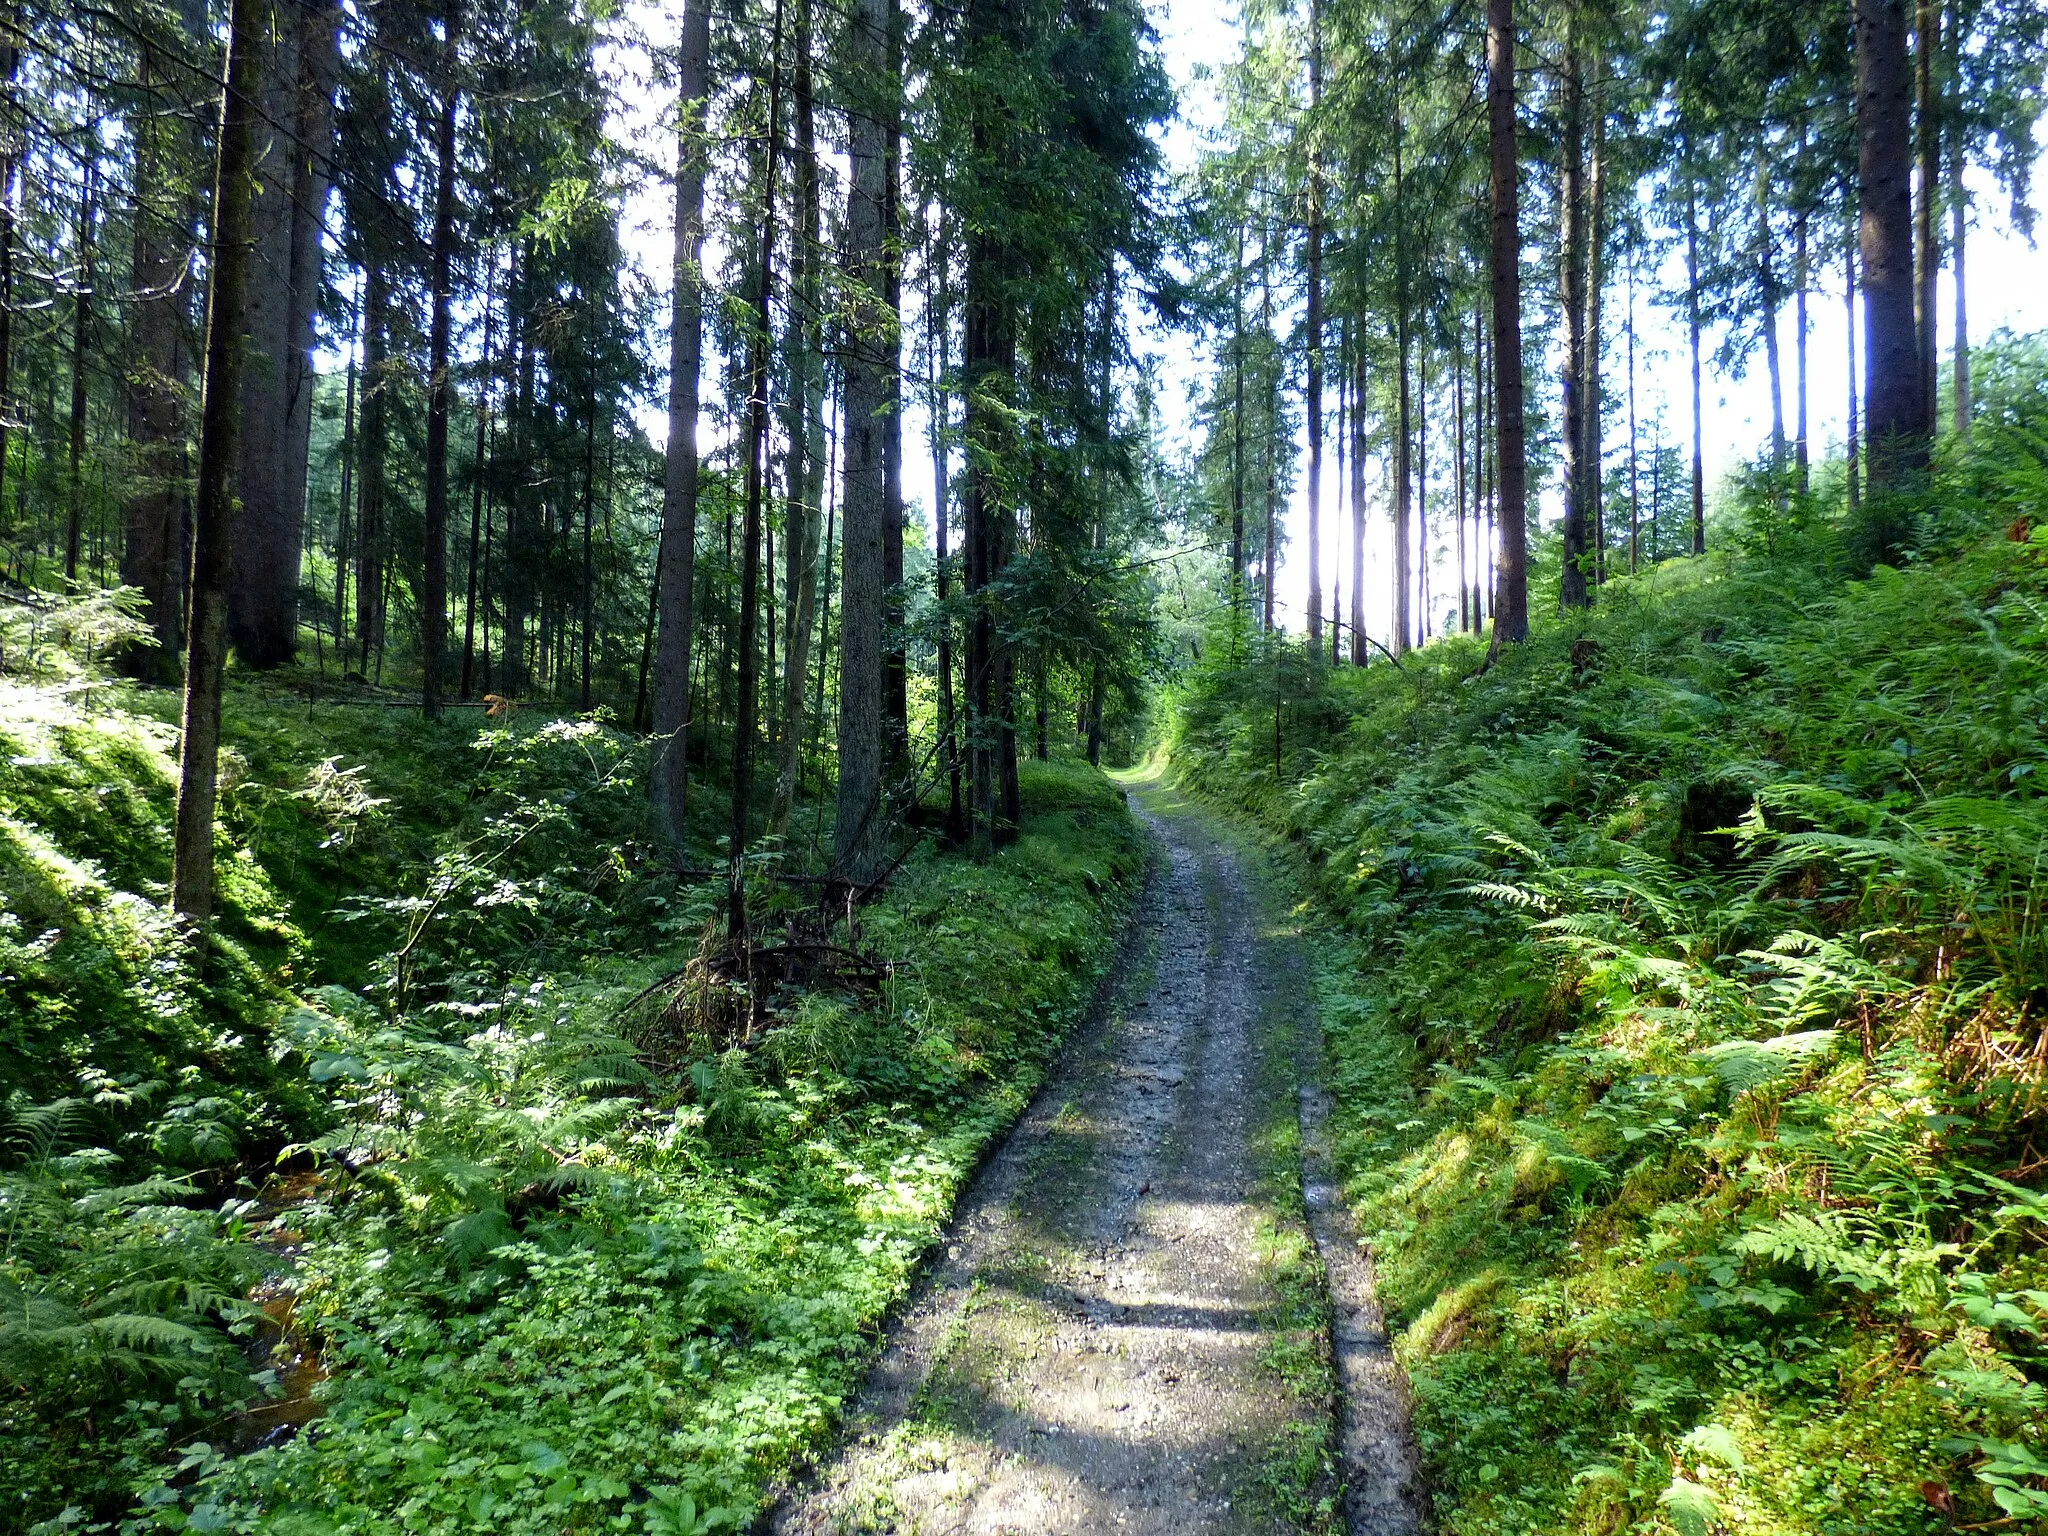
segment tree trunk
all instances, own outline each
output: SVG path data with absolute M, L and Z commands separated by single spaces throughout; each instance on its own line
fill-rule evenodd
M 904 648 L 904 508 L 902 488 L 901 305 L 901 217 L 902 97 L 901 86 L 902 24 L 899 0 L 888 0 L 886 7 L 886 80 L 891 83 L 885 109 L 886 143 L 883 208 L 882 295 L 887 321 L 884 403 L 881 421 L 884 499 L 883 524 L 884 648 L 882 662 L 883 763 L 892 780 L 907 776 L 910 766 L 907 657 Z
M 950 595 L 949 507 L 950 499 L 947 434 L 949 411 L 945 386 L 950 336 L 947 287 L 948 259 L 944 210 L 940 209 L 931 256 L 931 286 L 926 303 L 929 355 L 931 362 L 930 443 L 933 465 L 935 539 L 935 592 L 939 611 L 936 656 L 941 754 L 949 785 L 949 801 L 945 828 L 948 839 L 957 844 L 965 835 L 953 670 L 952 622 L 947 606 Z
M 1849 512 L 1855 513 L 1860 507 L 1860 441 L 1859 420 L 1860 398 L 1857 364 L 1857 327 L 1856 294 L 1857 231 L 1853 222 L 1849 228 L 1844 250 L 1845 274 L 1845 326 L 1847 377 L 1845 452 L 1846 501 Z
M 1237 226 L 1235 261 L 1233 269 L 1233 368 L 1231 574 L 1230 610 L 1232 643 L 1234 647 L 1243 622 L 1246 599 L 1247 566 L 1244 511 L 1245 443 L 1245 315 L 1244 311 L 1245 227 L 1241 217 Z
M 1008 829 L 999 824 L 1009 801 L 1014 739 L 1009 727 L 1010 693 L 1006 652 L 999 639 L 997 604 L 991 587 L 1004 568 L 1014 510 L 1005 502 L 1003 481 L 994 468 L 1015 451 L 1009 406 L 1014 395 L 1018 345 L 1012 251 L 997 231 L 970 223 L 966 243 L 963 382 L 967 478 L 963 501 L 965 590 L 969 605 L 965 668 L 971 847 L 976 857 L 985 857 Z M 966 30 L 970 58 L 1003 52 L 1015 41 L 1005 35 L 1013 14 L 997 0 L 968 0 Z M 970 128 L 976 156 L 997 159 L 1004 151 L 1011 117 L 999 90 L 978 107 Z
M 450 394 L 450 312 L 455 233 L 456 124 L 461 16 L 459 0 L 446 0 L 442 95 L 437 124 L 437 176 L 430 262 L 430 328 L 422 574 L 422 589 L 415 603 L 420 634 L 423 714 L 432 719 L 440 714 L 447 617 L 448 449 Z
M 662 522 L 657 562 L 659 620 L 655 671 L 650 786 L 658 822 L 671 849 L 679 853 L 686 831 L 687 753 L 691 711 L 691 638 L 699 480 L 698 428 L 703 312 L 703 277 L 700 260 L 704 228 L 704 188 L 708 158 L 709 18 L 707 0 L 689 0 L 682 17 L 679 64 L 679 120 L 667 441 Z
M 0 132 L 0 513 L 4 513 L 10 425 L 13 419 L 13 360 L 14 250 L 16 234 L 15 178 L 18 161 L 17 146 L 11 132 Z M 18 44 L 20 22 L 15 0 L 0 0 L 0 120 L 13 121 L 16 109 L 16 84 L 21 51 Z
M 1904 0 L 1855 0 L 1855 22 L 1859 164 L 1860 248 L 1865 318 L 1864 428 L 1868 441 L 1869 486 L 1872 491 L 1896 490 L 1915 480 L 1927 462 L 1927 414 L 1914 311 L 1913 223 L 1911 185 L 1911 73 L 1907 62 Z
M 530 241 L 512 248 L 508 278 L 508 326 L 517 326 L 516 378 L 506 416 L 513 440 L 511 472 L 507 489 L 504 549 L 500 562 L 503 597 L 503 622 L 500 635 L 501 693 L 517 698 L 532 686 L 527 650 L 527 620 L 533 609 L 531 466 L 535 455 L 536 358 L 533 339 L 535 302 L 532 285 L 533 248 Z
M 1763 304 L 1762 325 L 1771 408 L 1771 479 L 1774 500 L 1781 515 L 1786 509 L 1786 478 L 1787 440 L 1778 321 L 1780 298 L 1772 250 L 1773 237 L 1766 214 L 1767 188 L 1760 174 L 1758 189 L 1759 241 L 1759 275 Z
M 1272 634 L 1277 623 L 1276 598 L 1278 511 L 1277 460 L 1280 449 L 1279 408 L 1280 368 L 1277 361 L 1267 381 L 1263 427 L 1265 471 L 1264 500 L 1264 520 L 1263 633 Z M 1275 233 L 1269 221 L 1261 229 L 1261 277 L 1262 289 L 1260 327 L 1265 337 L 1275 338 L 1273 313 L 1271 256 Z
M 1953 387 L 1953 427 L 1958 439 L 1968 440 L 1971 423 L 1971 388 L 1965 271 L 1968 197 L 1964 182 L 1966 144 L 1960 124 L 1952 125 L 1947 157 L 1951 230 L 1951 260 L 1954 304 Z M 1960 103 L 1963 23 L 1959 12 L 1959 0 L 1950 0 L 1948 17 L 1949 37 L 1950 85 Z
M 814 738 L 821 737 L 825 711 L 825 687 L 832 651 L 833 550 L 837 541 L 837 498 L 839 449 L 843 416 L 843 392 L 835 396 L 828 384 L 827 401 L 826 453 L 823 465 L 824 479 L 825 522 L 821 545 L 819 619 L 819 660 L 816 668 L 812 712 Z M 822 794 L 819 813 L 822 818 Z
M 1411 600 L 1412 418 L 1410 383 L 1411 318 L 1409 308 L 1406 257 L 1402 142 L 1403 130 L 1397 111 L 1393 154 L 1395 234 L 1395 337 L 1397 353 L 1397 403 L 1394 454 L 1393 579 L 1392 652 L 1397 658 L 1410 650 L 1413 628 Z
M 964 582 L 969 608 L 965 678 L 967 697 L 971 839 L 976 856 L 987 856 L 996 838 L 998 741 L 995 614 L 989 586 L 1000 567 L 998 528 L 1008 512 L 999 502 L 1000 486 L 991 466 L 1008 446 L 1007 419 L 988 404 L 989 393 L 1003 391 L 1013 364 L 1014 349 L 1004 252 L 991 236 L 975 233 L 968 238 L 965 386 L 968 481 L 964 501 Z
M 1349 385 L 1350 325 L 1347 317 L 1340 321 L 1338 354 L 1334 371 L 1337 387 L 1337 404 L 1334 436 L 1336 463 L 1332 484 L 1333 530 L 1343 530 L 1346 492 L 1348 484 L 1348 435 L 1350 415 Z M 1333 535 L 1332 582 L 1329 657 L 1332 667 L 1342 664 L 1344 622 L 1342 560 L 1338 557 L 1339 537 Z
M 134 458 L 125 510 L 121 581 L 141 591 L 154 645 L 131 653 L 130 664 L 137 675 L 170 674 L 180 643 L 179 496 L 183 427 L 179 402 L 188 367 L 186 289 L 187 253 L 175 221 L 165 217 L 164 206 L 184 203 L 175 186 L 171 149 L 183 133 L 172 113 L 145 106 L 135 128 L 132 284 L 134 291 L 126 382 L 127 428 Z M 138 73 L 145 102 L 170 81 L 157 47 L 145 36 L 138 44 Z M 0 162 L 0 197 L 11 209 L 11 155 Z M 0 72 L 11 84 L 13 46 L 0 55 Z M 0 382 L 0 417 L 5 415 L 5 385 Z M 4 319 L 0 319 L 0 350 L 5 350 Z M 9 302 L 0 290 L 0 313 Z M 9 229 L 0 238 L 12 243 Z
M 1684 152 L 1687 159 L 1686 226 L 1687 317 L 1689 347 L 1691 418 L 1692 422 L 1691 505 L 1692 554 L 1699 555 L 1705 553 L 1703 430 L 1701 375 L 1701 315 L 1698 240 L 1697 189 L 1689 164 L 1691 151 L 1689 142 Z
M 493 688 L 491 607 L 494 518 L 494 499 L 486 498 L 483 510 L 481 565 L 478 578 L 480 590 L 479 598 L 481 687 L 484 694 L 489 695 Z M 643 653 L 639 694 L 636 700 L 633 729 L 641 732 L 648 728 L 646 701 L 648 663 L 651 657 L 654 611 L 650 605 L 647 628 L 648 641 Z M 494 421 L 488 440 L 488 450 L 493 461 L 496 457 L 497 427 Z
M 746 940 L 745 854 L 750 828 L 753 753 L 757 731 L 758 621 L 763 510 L 769 418 L 769 344 L 771 339 L 778 151 L 781 125 L 783 2 L 776 0 L 771 35 L 767 130 L 760 161 L 761 215 L 752 324 L 747 350 L 746 451 L 737 648 L 736 708 L 733 731 L 727 878 L 728 940 L 737 947 Z
M 250 355 L 245 386 L 237 486 L 240 505 L 231 584 L 230 641 L 246 665 L 264 669 L 286 665 L 295 654 L 313 383 L 313 318 L 324 276 L 323 230 L 332 128 L 332 96 L 339 65 L 337 34 L 340 7 L 332 0 L 283 0 L 276 8 L 275 36 L 263 50 L 262 109 L 255 130 L 251 170 L 256 183 L 251 217 L 254 245 L 248 294 Z
M 897 321 L 887 302 L 888 159 L 895 76 L 890 64 L 894 9 L 891 0 L 858 0 L 848 20 L 847 53 L 858 95 L 849 110 L 850 188 L 845 221 L 846 277 L 852 305 L 845 341 L 845 445 L 842 488 L 841 663 L 834 867 L 851 881 L 866 882 L 878 871 L 885 842 L 880 800 L 884 745 L 884 644 L 887 574 L 885 549 L 888 495 L 885 443 L 897 345 Z
M 1640 565 L 1640 511 L 1638 465 L 1638 445 L 1639 441 L 1636 386 L 1636 330 L 1634 318 L 1634 261 L 1632 256 L 1629 267 L 1628 286 L 1627 350 L 1629 433 L 1628 473 L 1629 477 L 1629 567 L 1631 574 L 1637 573 Z
M 593 533 L 595 493 L 595 430 L 597 423 L 597 405 L 594 389 L 586 397 L 585 442 L 581 515 L 581 566 L 579 636 L 579 711 L 588 712 L 592 706 L 592 679 L 594 640 L 594 604 Z
M 649 688 L 656 630 L 658 625 L 661 584 L 661 555 L 657 544 L 654 576 L 649 587 L 649 596 L 631 727 L 636 731 L 645 731 L 651 727 Z
M 77 582 L 86 491 L 84 463 L 88 401 L 86 352 L 90 341 L 96 241 L 97 161 L 88 163 L 80 199 L 72 312 L 73 323 L 68 424 L 68 487 L 64 574 L 67 584 Z
M 1795 487 L 1802 497 L 1810 492 L 1809 401 L 1808 352 L 1809 222 L 1807 212 L 1802 207 L 1795 222 L 1794 279 L 1795 341 L 1795 417 L 1794 460 Z
M 1310 141 L 1308 159 L 1308 201 L 1306 243 L 1307 289 L 1306 402 L 1309 467 L 1307 495 L 1308 589 L 1307 632 L 1311 657 L 1320 657 L 1323 630 L 1320 526 L 1323 450 L 1322 397 L 1323 393 L 1322 174 L 1317 138 L 1320 132 L 1323 63 L 1319 0 L 1309 0 L 1310 53 Z
M 1416 590 L 1416 644 L 1426 644 L 1431 634 L 1429 556 L 1427 426 L 1429 348 L 1426 344 L 1418 349 L 1415 432 L 1416 436 L 1415 512 Z
M 1497 436 L 1499 429 L 1497 340 L 1490 334 L 1486 339 L 1487 370 L 1481 374 L 1481 459 L 1486 492 L 1486 529 L 1484 537 L 1484 568 L 1481 584 L 1486 620 L 1497 619 L 1500 582 L 1499 548 L 1500 458 Z
M 258 110 L 259 50 L 266 0 L 232 0 L 211 224 L 213 238 L 197 484 L 194 506 L 191 606 L 173 853 L 172 909 L 188 925 L 205 925 L 212 913 L 214 833 L 221 710 L 227 640 L 227 587 L 234 529 L 233 474 L 236 456 L 243 352 L 244 287 L 250 256 L 250 181 L 252 122 Z
M 1486 615 L 1485 603 L 1486 581 L 1490 551 L 1486 532 L 1488 415 L 1487 410 L 1487 353 L 1484 319 L 1484 298 L 1474 295 L 1474 344 L 1472 378 L 1472 450 L 1473 470 L 1471 511 L 1473 556 L 1470 633 L 1481 633 Z
M 1365 482 L 1365 390 L 1366 384 L 1364 332 L 1361 325 L 1351 359 L 1351 385 L 1352 411 L 1350 427 L 1351 571 L 1350 621 L 1352 664 L 1363 667 L 1367 662 L 1363 585 L 1366 503 Z
M 1924 433 L 1931 439 L 1936 427 L 1939 342 L 1937 304 L 1939 265 L 1937 209 L 1940 176 L 1941 124 L 1935 65 L 1941 50 L 1941 0 L 1917 0 L 1914 27 L 1914 70 L 1917 188 L 1914 200 L 1914 292 Z
M 337 505 L 337 522 L 334 552 L 334 639 L 338 669 L 346 678 L 349 643 L 346 620 L 347 574 L 352 554 L 350 543 L 357 408 L 358 376 L 355 335 L 351 334 L 347 345 L 344 416 L 340 451 L 340 481 Z
M 495 259 L 487 259 L 484 287 L 483 335 L 478 378 L 477 421 L 472 465 L 471 504 L 464 614 L 463 658 L 460 679 L 460 696 L 464 701 L 473 697 L 475 662 L 475 620 L 481 573 L 479 568 L 490 417 L 489 394 L 493 313 L 491 288 Z
M 383 488 L 389 402 L 388 325 L 388 282 L 380 260 L 372 259 L 366 272 L 364 307 L 364 369 L 357 491 L 356 565 L 357 641 L 360 648 L 360 672 L 368 673 L 372 646 L 382 647 L 385 544 L 383 521 Z
M 1585 443 L 1582 460 L 1592 568 L 1591 577 L 1596 585 L 1607 580 L 1607 559 L 1603 473 L 1604 439 L 1602 378 L 1605 265 L 1605 202 L 1606 158 L 1605 62 L 1596 55 L 1591 113 L 1591 163 L 1587 229 L 1585 359 L 1582 375 Z
M 1470 620 L 1467 552 L 1466 547 L 1466 410 L 1464 361 L 1462 355 L 1453 355 L 1453 400 L 1455 475 L 1454 479 L 1456 548 L 1458 573 L 1458 622 L 1461 635 L 1468 630 Z M 1457 353 L 1463 354 L 1462 316 L 1457 321 L 1458 340 Z
M 1528 635 L 1525 528 L 1526 488 L 1521 321 L 1520 247 L 1515 72 L 1516 33 L 1513 0 L 1487 0 L 1487 32 L 1490 187 L 1490 278 L 1494 317 L 1494 380 L 1498 438 L 1496 456 L 1500 552 L 1491 650 L 1496 654 L 1503 644 L 1524 642 Z
M 1562 134 L 1558 221 L 1563 243 L 1560 267 L 1562 309 L 1565 323 L 1564 366 L 1561 393 L 1561 446 L 1564 463 L 1564 503 L 1560 600 L 1565 611 L 1591 606 L 1585 570 L 1587 543 L 1584 374 L 1586 359 L 1586 224 L 1583 66 L 1579 50 L 1579 20 L 1574 10 L 1567 21 L 1567 40 L 1561 87 Z
M 823 445 L 819 267 L 821 231 L 813 86 L 813 0 L 799 0 L 793 79 L 795 125 L 794 176 L 797 217 L 792 280 L 796 301 L 786 333 L 789 356 L 785 413 L 787 510 L 785 520 L 785 624 L 783 711 L 777 781 L 769 818 L 770 833 L 785 833 L 800 789 L 806 726 L 805 698 L 816 603 Z

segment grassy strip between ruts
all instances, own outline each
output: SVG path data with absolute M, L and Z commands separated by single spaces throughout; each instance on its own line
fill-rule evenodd
M 386 716 L 239 701 L 241 764 L 225 822 L 230 896 L 206 981 L 180 969 L 158 920 L 169 769 L 145 699 L 92 708 L 22 692 L 5 773 L 9 1081 L 4 1348 L 7 1530 L 702 1532 L 741 1525 L 774 1475 L 819 1442 L 982 1151 L 1015 1117 L 1110 962 L 1145 856 L 1117 789 L 1084 765 L 1025 763 L 1022 836 L 986 863 L 922 850 L 863 917 L 864 945 L 900 965 L 878 998 L 831 990 L 781 996 L 777 1024 L 754 1044 L 651 1071 L 619 1031 L 619 1004 L 688 956 L 704 914 L 637 859 L 629 741 L 595 721 L 474 730 L 386 724 Z M 296 1435 L 260 1434 L 294 1409 L 234 1412 L 251 1395 L 309 1395 L 318 1412 Z M 439 893 L 449 916 L 433 915 L 403 994 L 390 961 Z M 261 1166 L 294 1135 L 293 1176 L 265 1181 Z
M 1275 785 L 1270 670 L 1204 678 L 1183 702 L 1175 760 L 1184 782 L 1298 844 L 1303 888 L 1331 930 L 1317 951 L 1348 1194 L 1372 1243 L 1443 1531 L 1891 1534 L 1972 1526 L 2031 1531 L 2048 1521 L 2041 1001 L 2048 992 L 2048 822 L 2036 784 L 2048 694 L 2048 548 L 1991 472 L 1948 485 L 1950 530 L 1907 566 L 1845 582 L 1833 528 L 1777 529 L 1772 545 L 1610 586 L 1597 617 L 1552 626 L 1476 681 L 1479 647 L 1450 641 L 1394 667 L 1328 677 L 1289 713 L 1295 755 Z

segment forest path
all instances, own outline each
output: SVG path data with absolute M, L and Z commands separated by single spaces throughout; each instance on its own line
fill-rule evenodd
M 895 1330 L 854 1411 L 845 1448 L 812 1489 L 784 1501 L 769 1524 L 781 1533 L 876 1532 L 950 1536 L 1349 1530 L 1355 1536 L 1403 1536 L 1418 1529 L 1405 1406 L 1371 1296 L 1370 1264 L 1357 1248 L 1321 1155 L 1320 1045 L 1301 942 L 1209 818 L 1159 783 L 1136 783 L 1133 804 L 1159 842 L 1122 988 L 1097 1023 L 1072 1044 L 1025 1118 L 970 1191 L 928 1286 Z

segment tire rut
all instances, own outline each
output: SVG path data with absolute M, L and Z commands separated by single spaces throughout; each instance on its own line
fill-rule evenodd
M 1020 1124 L 967 1193 L 941 1259 L 873 1367 L 849 1422 L 846 1442 L 812 1487 L 785 1496 L 766 1524 L 775 1533 L 882 1532 L 943 1536 L 1007 1533 L 1249 1533 L 1331 1526 L 1313 1515 L 1315 1494 L 1330 1509 L 1335 1489 L 1287 1485 L 1301 1446 L 1332 1445 L 1345 1474 L 1344 1524 L 1358 1534 L 1402 1536 L 1417 1529 L 1404 1397 L 1370 1294 L 1370 1265 L 1351 1240 L 1327 1173 L 1303 967 L 1291 939 L 1260 937 L 1245 872 L 1198 814 L 1151 788 L 1137 798 L 1160 848 L 1139 907 L 1136 960 L 1116 1002 L 1068 1051 Z M 1329 1354 L 1348 1401 L 1334 1427 L 1329 1396 L 1281 1368 L 1283 1315 L 1267 1254 L 1302 1222 L 1272 1184 L 1304 1170 L 1262 1168 L 1256 1142 L 1273 1116 L 1301 1116 L 1308 1229 L 1334 1288 Z M 1298 1105 L 1284 1085 L 1310 1068 Z

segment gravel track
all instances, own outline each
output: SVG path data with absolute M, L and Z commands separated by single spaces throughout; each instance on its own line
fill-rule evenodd
M 1071 1046 L 1023 1120 L 965 1197 L 943 1255 L 869 1374 L 838 1457 L 774 1510 L 767 1527 L 777 1533 L 882 1532 L 938 1536 L 1347 1530 L 1355 1536 L 1407 1536 L 1421 1527 L 1404 1394 L 1372 1296 L 1370 1258 L 1358 1248 L 1327 1165 L 1319 1057 L 1304 955 L 1286 924 L 1262 923 L 1262 893 L 1206 817 L 1159 786 L 1138 785 L 1135 803 L 1159 844 L 1118 997 Z M 1311 1326 L 1303 1324 L 1302 1275 L 1313 1294 Z

